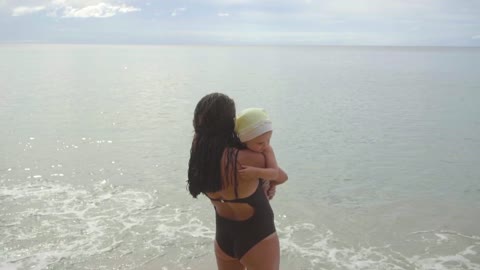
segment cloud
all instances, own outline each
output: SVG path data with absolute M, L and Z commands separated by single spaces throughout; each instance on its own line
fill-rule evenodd
M 43 1 L 44 5 L 40 6 L 26 5 L 16 7 L 12 9 L 12 16 L 22 16 L 32 14 L 41 11 L 47 11 L 47 15 L 52 17 L 73 18 L 105 18 L 114 16 L 118 14 L 140 11 L 141 9 L 130 5 L 118 3 L 118 1 L 114 3 L 109 0 L 50 0 L 48 1 Z
M 126 13 L 139 11 L 141 9 L 130 6 L 124 4 L 120 5 L 116 5 L 107 4 L 102 2 L 98 4 L 94 5 L 87 6 L 82 8 L 75 8 L 68 6 L 64 8 L 62 17 L 67 18 L 105 18 L 114 16 L 118 13 Z
M 475 35 L 471 37 L 472 39 L 476 40 L 480 40 L 480 33 L 479 35 Z
M 174 17 L 184 12 L 185 12 L 186 8 L 182 8 L 184 7 L 180 8 L 177 8 L 172 11 L 171 16 Z
M 30 7 L 24 6 L 20 6 L 15 8 L 12 10 L 12 16 L 22 16 L 30 14 L 36 13 L 45 9 L 47 7 L 43 6 L 38 6 Z
M 217 16 L 222 17 L 227 17 L 231 15 L 228 13 L 218 13 Z

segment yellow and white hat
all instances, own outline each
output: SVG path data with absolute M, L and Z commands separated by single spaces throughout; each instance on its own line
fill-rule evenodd
M 273 130 L 271 121 L 268 116 L 267 112 L 262 108 L 249 108 L 244 110 L 237 116 L 235 130 L 242 143 L 253 139 L 269 131 Z

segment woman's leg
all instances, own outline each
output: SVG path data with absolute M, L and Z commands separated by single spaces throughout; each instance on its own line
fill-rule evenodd
M 215 242 L 215 252 L 218 269 L 219 270 L 245 270 L 245 268 L 239 260 L 228 255 L 222 250 L 221 249 L 216 241 Z
M 278 270 L 280 262 L 280 254 L 279 239 L 277 234 L 273 233 L 258 243 L 247 252 L 240 260 L 241 263 L 246 266 L 248 270 Z

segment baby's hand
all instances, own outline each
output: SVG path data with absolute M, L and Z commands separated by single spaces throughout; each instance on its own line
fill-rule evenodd
M 275 196 L 276 190 L 276 184 L 271 182 L 267 180 L 263 180 L 263 182 L 262 187 L 266 197 L 270 200 Z
M 258 168 L 250 166 L 242 165 L 241 164 L 241 169 L 238 170 L 238 172 L 240 175 L 249 177 L 258 178 Z
M 263 153 L 266 153 L 273 152 L 273 149 L 271 145 L 267 145 L 264 149 Z
M 274 183 L 270 183 L 269 187 L 267 191 L 267 197 L 270 201 L 275 195 L 276 191 L 276 184 Z

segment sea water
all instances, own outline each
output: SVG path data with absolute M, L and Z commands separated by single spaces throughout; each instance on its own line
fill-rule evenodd
M 238 110 L 249 107 L 264 107 L 274 123 L 273 145 L 279 164 L 289 175 L 289 181 L 278 188 L 272 203 L 281 247 L 281 269 L 480 269 L 480 48 L 352 47 L 272 47 L 38 45 L 0 45 L 0 269 L 216 269 L 212 240 L 215 233 L 213 208 L 205 197 L 191 198 L 186 189 L 187 169 L 192 132 L 193 110 L 199 99 L 209 92 L 224 92 L 235 100 Z

